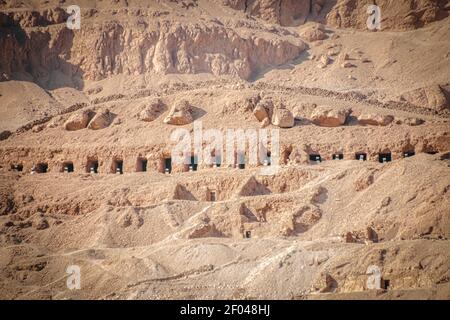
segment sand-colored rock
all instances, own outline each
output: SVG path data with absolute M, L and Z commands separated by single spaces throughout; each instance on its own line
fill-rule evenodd
M 137 114 L 137 118 L 142 121 L 146 122 L 150 122 L 155 120 L 161 113 L 164 109 L 164 105 L 161 100 L 157 99 L 158 100 L 152 101 L 148 104 L 149 103 L 144 103 L 141 107 L 139 113 Z
M 177 125 L 185 125 L 190 123 L 194 120 L 192 112 L 192 107 L 187 100 L 179 100 L 174 104 L 169 112 L 169 115 L 164 119 L 164 123 L 168 124 Z
M 382 30 L 408 30 L 418 28 L 428 24 L 434 21 L 442 19 L 446 17 L 445 10 L 445 2 L 429 0 L 422 0 L 418 6 L 413 6 L 413 1 L 409 0 L 400 0 L 393 3 L 388 0 L 382 0 L 375 3 L 380 7 L 382 14 Z M 356 28 L 362 30 L 368 30 L 366 21 L 368 17 L 367 10 L 367 3 L 355 1 L 338 0 L 326 17 L 327 23 L 335 27 L 348 28 Z
M 394 118 L 393 116 L 389 115 L 385 115 L 365 114 L 361 114 L 358 118 L 358 123 L 362 125 L 363 125 L 386 126 L 393 122 Z
M 290 110 L 282 108 L 277 108 L 273 111 L 272 120 L 272 124 L 277 126 L 281 128 L 290 128 L 294 126 L 294 118 L 292 113 Z
M 401 97 L 401 99 L 406 101 L 417 106 L 432 109 L 437 111 L 441 110 L 450 109 L 450 101 L 446 95 L 443 89 L 438 85 L 431 86 L 417 89 L 416 89 L 403 94 Z
M 378 1 L 383 15 L 381 32 L 366 32 L 367 3 L 352 1 L 255 0 L 83 1 L 81 30 L 67 29 L 65 7 L 58 0 L 34 1 L 0 0 L 0 131 L 9 136 L 0 143 L 0 299 L 150 299 L 245 299 L 450 299 L 450 261 L 449 180 L 450 142 L 448 109 L 440 107 L 436 85 L 447 98 L 449 65 L 448 18 L 439 16 L 447 5 L 431 1 Z M 255 149 L 236 150 L 234 142 L 211 146 L 206 139 L 213 133 L 225 138 L 232 128 L 241 136 L 258 132 L 261 159 L 251 162 Z M 95 127 L 105 130 L 64 130 L 64 122 L 88 109 L 96 111 Z M 183 164 L 175 162 L 173 131 L 191 132 L 191 153 Z M 68 290 L 69 265 L 81 267 L 81 290 Z M 328 37 L 305 45 L 301 32 L 313 25 Z M 371 267 L 381 267 L 382 290 L 372 290 L 367 286 Z M 419 105 L 398 97 L 419 88 L 435 88 L 418 96 Z M 279 136 L 279 151 L 275 140 L 262 147 L 265 132 Z M 317 115 L 318 126 L 312 120 L 320 105 L 331 107 Z M 201 142 L 192 121 L 203 127 Z M 347 70 L 339 66 L 346 61 L 358 67 Z M 199 160 L 212 156 L 214 165 Z M 167 125 L 163 118 L 185 126 Z M 82 117 L 74 127 L 85 127 Z M 410 32 L 384 32 L 403 28 Z
M 110 111 L 107 109 L 104 111 L 100 112 L 95 115 L 89 123 L 87 127 L 89 129 L 94 130 L 98 130 L 103 129 L 107 127 L 111 124 L 113 120 L 113 116 Z
M 82 111 L 74 113 L 74 114 L 70 116 L 68 120 L 64 123 L 64 129 L 68 131 L 73 131 L 80 130 L 86 128 L 93 117 L 94 117 L 95 113 L 91 110 L 82 110 Z
M 347 108 L 334 108 L 326 106 L 320 106 L 315 109 L 311 115 L 311 121 L 315 124 L 321 126 L 330 127 L 334 127 L 341 126 L 345 124 L 348 116 L 350 114 L 350 110 Z
M 313 41 L 323 40 L 327 38 L 322 26 L 318 25 L 311 25 L 307 27 L 306 27 L 301 31 L 300 36 L 304 39 L 309 42 L 315 42 Z

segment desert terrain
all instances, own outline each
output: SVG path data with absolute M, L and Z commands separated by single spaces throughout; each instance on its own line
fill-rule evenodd
M 113 0 L 86 1 L 0 0 L 0 299 L 450 299 L 450 31 L 450 1 L 432 0 L 375 1 L 381 12 L 380 29 L 369 29 L 367 8 L 373 1 L 325 0 Z M 279 150 L 271 143 L 264 161 L 250 163 L 250 149 L 226 159 L 224 150 L 212 150 L 215 165 L 195 162 L 199 155 L 194 153 L 188 164 L 177 164 L 172 158 L 174 129 L 183 129 L 191 134 L 199 122 L 204 130 L 253 129 L 278 130 Z M 80 6 L 80 29 L 69 28 L 66 8 L 71 5 Z M 78 289 L 68 287 L 68 266 L 78 266 L 81 282 Z M 379 277 L 371 282 L 373 266 L 379 270 Z M 267 167 L 278 169 L 267 175 Z

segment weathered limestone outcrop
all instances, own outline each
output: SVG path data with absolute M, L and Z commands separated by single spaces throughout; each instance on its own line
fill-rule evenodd
M 325 34 L 323 25 L 319 24 L 313 24 L 308 26 L 303 30 L 301 31 L 300 36 L 304 39 L 309 42 L 315 42 L 313 41 L 323 40 L 327 38 L 326 34 Z
M 335 108 L 324 106 L 322 106 L 315 109 L 311 115 L 311 119 L 313 123 L 320 126 L 331 127 L 335 127 L 339 126 L 344 125 L 350 112 L 349 108 Z
M 192 107 L 187 100 L 180 100 L 175 103 L 170 111 L 168 116 L 164 119 L 164 123 L 168 124 L 177 125 L 185 125 L 193 122 L 194 119 Z
M 294 117 L 291 111 L 287 109 L 283 108 L 276 108 L 273 113 L 272 120 L 272 124 L 277 126 L 281 128 L 290 128 L 294 126 Z
M 259 122 L 261 122 L 261 127 L 267 127 L 270 123 L 277 126 L 281 128 L 289 128 L 294 126 L 295 119 L 291 111 L 287 109 L 284 104 L 280 101 L 273 101 L 271 97 L 266 97 L 261 100 L 256 106 L 253 111 L 253 113 Z
M 74 131 L 83 129 L 87 127 L 89 123 L 89 121 L 93 118 L 94 114 L 95 113 L 91 110 L 84 110 L 77 112 L 70 116 L 68 120 L 64 123 L 64 129 L 68 131 Z
M 383 115 L 367 114 L 363 114 L 358 117 L 358 123 L 361 125 L 367 125 L 384 126 L 388 125 L 393 122 L 394 118 L 393 116 L 389 115 Z
M 300 39 L 292 37 L 286 38 L 275 34 L 257 36 L 231 29 L 222 25 L 203 22 L 174 24 L 172 20 L 151 19 L 147 28 L 139 28 L 133 20 L 128 22 L 110 21 L 100 24 L 92 24 L 85 18 L 83 28 L 74 32 L 61 24 L 48 27 L 42 26 L 38 31 L 18 26 L 19 20 L 13 19 L 9 24 L 3 24 L 2 32 L 6 37 L 0 37 L 0 73 L 8 77 L 16 72 L 30 73 L 33 78 L 44 87 L 52 86 L 53 71 L 58 71 L 65 76 L 67 81 L 78 87 L 83 87 L 83 80 L 100 80 L 113 75 L 121 74 L 132 75 L 153 72 L 160 74 L 178 73 L 182 74 L 211 73 L 215 75 L 233 75 L 247 80 L 253 75 L 271 66 L 281 65 L 294 59 L 305 49 L 305 45 Z
M 399 99 L 404 100 L 414 105 L 431 109 L 438 111 L 444 110 L 450 108 L 450 101 L 448 97 L 442 87 L 438 85 L 431 86 L 417 89 L 404 93 Z
M 434 21 L 447 17 L 446 5 L 446 1 L 423 0 L 419 2 L 411 0 L 402 0 L 396 1 L 384 0 L 380 0 L 375 3 L 380 7 L 382 14 L 382 20 L 381 24 L 382 30 L 405 30 L 418 28 L 428 24 Z M 358 1 L 338 0 L 326 17 L 327 24 L 337 27 L 344 28 L 354 28 L 367 30 L 367 26 L 366 22 L 368 17 L 367 10 L 368 2 L 362 1 Z
M 243 10 L 246 14 L 260 18 L 270 23 L 276 23 L 285 26 L 296 26 L 304 23 L 308 17 L 316 17 L 320 12 L 325 2 L 325 0 L 263 0 L 222 0 L 223 4 L 224 4 L 238 10 Z
M 151 101 L 148 105 L 148 102 L 141 106 L 141 109 L 137 115 L 137 118 L 142 121 L 146 122 L 150 122 L 155 120 L 161 113 L 164 109 L 165 107 L 161 100 L 157 99 L 158 100 Z
M 113 119 L 113 115 L 110 113 L 108 109 L 107 109 L 103 112 L 97 113 L 88 124 L 88 128 L 94 130 L 104 129 L 110 125 Z

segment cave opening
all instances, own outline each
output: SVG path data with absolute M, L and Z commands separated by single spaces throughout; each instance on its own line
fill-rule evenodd
M 198 157 L 196 155 L 192 155 L 194 156 L 191 156 L 190 162 L 189 171 L 197 171 L 198 167 Z
M 71 173 L 74 172 L 74 166 L 73 162 L 64 162 L 63 165 L 63 171 L 67 173 Z
M 48 164 L 46 163 L 38 163 L 36 166 L 36 172 L 39 173 L 47 173 L 48 171 Z
M 243 153 L 238 153 L 237 159 L 238 161 L 238 168 L 241 169 L 245 169 L 245 154 Z
M 148 160 L 145 158 L 138 158 L 137 161 L 136 168 L 136 172 L 147 172 Z
M 94 159 L 90 160 L 89 159 L 86 165 L 86 172 L 89 173 L 98 173 L 99 164 L 98 160 Z
M 404 158 L 411 157 L 415 155 L 415 152 L 413 151 L 406 151 L 405 153 L 404 151 L 404 155 L 403 153 Z
M 171 158 L 165 158 L 164 161 L 164 173 L 170 174 L 172 171 L 172 162 Z
M 365 161 L 367 160 L 367 154 L 365 153 L 357 153 L 356 152 L 355 157 L 356 160 Z
M 248 230 L 244 232 L 244 238 L 248 238 L 247 239 L 251 238 L 251 231 L 248 231 Z
M 318 154 L 310 154 L 309 156 L 309 160 L 313 162 L 317 162 L 318 163 L 322 162 L 321 156 Z
M 112 168 L 111 169 L 111 173 L 122 174 L 123 174 L 123 160 L 119 159 L 115 159 L 113 162 Z
M 13 171 L 22 172 L 23 170 L 23 165 L 21 164 L 11 164 L 11 170 Z
M 340 160 L 344 159 L 344 155 L 342 154 L 333 154 L 332 159 L 335 160 Z
M 379 162 L 382 163 L 390 162 L 392 161 L 392 157 L 391 153 L 380 153 L 378 157 Z

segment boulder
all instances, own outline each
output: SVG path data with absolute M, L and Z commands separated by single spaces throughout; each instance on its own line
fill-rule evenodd
M 317 25 L 307 26 L 304 30 L 301 31 L 300 36 L 304 39 L 309 42 L 312 42 L 326 39 L 327 37 L 323 29 L 323 27 Z
M 137 114 L 137 118 L 142 121 L 149 122 L 150 122 L 156 119 L 161 113 L 164 109 L 164 105 L 160 99 L 156 99 L 158 100 L 153 101 L 149 104 L 145 104 L 141 106 L 141 111 Z
M 91 110 L 83 110 L 78 112 L 77 112 L 70 116 L 68 120 L 64 123 L 64 129 L 68 131 L 74 131 L 83 129 L 87 127 L 89 123 L 90 119 L 91 120 L 95 113 Z
M 108 109 L 107 109 L 103 112 L 99 113 L 95 115 L 89 123 L 88 126 L 89 129 L 96 130 L 102 129 L 108 127 L 111 123 L 113 119 L 113 117 L 111 113 L 110 113 Z
M 287 109 L 278 108 L 274 110 L 272 118 L 272 124 L 273 124 L 281 128 L 290 128 L 294 126 L 294 117 L 292 113 Z
M 447 97 L 443 89 L 438 85 L 434 85 L 413 90 L 405 93 L 401 95 L 400 99 L 408 102 L 414 105 L 431 109 L 438 111 L 441 111 L 450 108 L 450 102 Z
M 184 100 L 180 100 L 175 103 L 170 111 L 168 116 L 165 118 L 163 122 L 167 124 L 178 125 L 185 125 L 193 122 L 194 118 L 193 119 L 192 108 L 188 101 Z
M 268 118 L 268 113 L 266 109 L 262 104 L 259 104 L 254 108 L 253 113 L 257 119 L 257 120 L 261 122 L 262 121 L 267 118 Z
M 316 66 L 319 68 L 324 68 L 330 64 L 331 62 L 331 60 L 329 56 L 327 55 L 321 55 L 319 59 L 319 64 Z
M 393 116 L 389 115 L 381 115 L 367 114 L 363 114 L 358 117 L 358 123 L 361 125 L 368 125 L 385 126 L 393 122 L 394 118 Z
M 253 113 L 257 119 L 257 120 L 261 122 L 265 120 L 267 118 L 271 119 L 275 105 L 274 101 L 269 96 L 258 101 L 254 109 L 253 108 Z M 281 103 L 278 106 L 283 107 Z
M 315 124 L 320 126 L 331 127 L 337 127 L 345 124 L 347 118 L 351 111 L 350 109 L 346 108 L 335 108 L 324 106 L 315 109 L 311 116 L 311 121 Z

